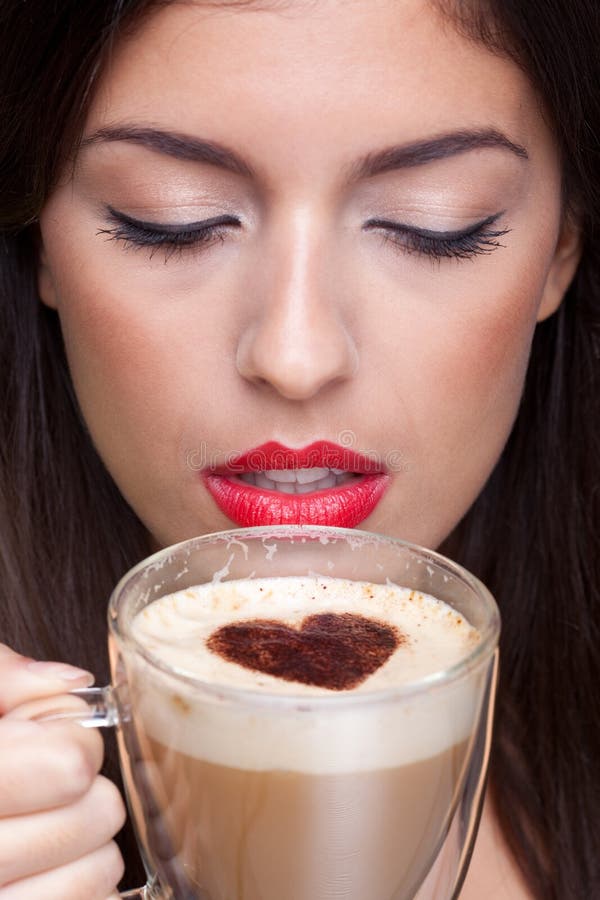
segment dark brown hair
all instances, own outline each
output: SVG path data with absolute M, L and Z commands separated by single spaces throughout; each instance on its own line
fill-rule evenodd
M 600 53 L 600 6 L 596 0 L 500 0 L 494 3 L 453 0 L 452 12 L 461 29 L 492 49 L 511 56 L 526 72 L 540 94 L 562 154 L 566 215 L 578 215 L 584 243 L 582 262 L 559 312 L 537 326 L 520 413 L 501 459 L 479 499 L 443 549 L 481 577 L 495 593 L 502 611 L 501 674 L 491 785 L 505 838 L 538 900 L 576 900 L 600 896 L 600 654 L 597 649 L 600 626 Z
M 600 897 L 600 654 L 597 648 L 600 623 L 600 163 L 600 12 L 596 0 L 455 0 L 449 7 L 456 26 L 494 51 L 511 55 L 535 83 L 552 122 L 563 160 L 566 192 L 581 222 L 585 250 L 578 273 L 559 311 L 537 327 L 521 409 L 502 457 L 477 502 L 442 549 L 476 572 L 494 590 L 503 612 L 502 671 L 491 782 L 504 832 L 535 897 L 545 900 Z M 0 0 L 0 233 L 0 639 L 26 654 L 72 662 L 95 670 L 99 683 L 108 677 L 104 645 L 106 601 L 113 585 L 125 570 L 149 551 L 147 533 L 112 483 L 89 438 L 72 389 L 56 315 L 39 302 L 36 283 L 36 220 L 66 157 L 76 146 L 88 99 L 112 42 L 158 4 L 153 0 Z M 130 886 L 143 880 L 128 831 L 122 839 Z M 118 780 L 112 748 L 107 770 Z

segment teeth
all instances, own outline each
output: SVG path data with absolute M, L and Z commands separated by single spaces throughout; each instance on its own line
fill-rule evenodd
M 255 485 L 264 489 L 273 490 L 275 489 L 273 481 L 267 477 L 265 473 L 261 472 L 254 473 L 255 477 Z
M 296 470 L 289 470 L 284 469 L 280 470 L 268 470 L 264 472 L 264 475 L 272 481 L 284 483 L 291 483 L 296 481 Z
M 294 494 L 298 492 L 298 488 L 299 486 L 294 483 L 282 483 L 276 484 L 273 482 L 272 490 L 277 490 L 289 494 Z
M 295 470 L 296 479 L 299 484 L 305 484 L 318 481 L 328 476 L 330 472 L 329 468 L 307 468 L 303 469 L 299 469 Z
M 330 473 L 325 477 L 324 477 L 315 484 L 314 487 L 315 490 L 320 490 L 329 489 L 336 486 L 336 476 Z
M 301 494 L 306 494 L 314 491 L 319 489 L 316 482 L 304 483 L 296 483 L 294 486 L 294 493 Z M 281 485 L 278 486 L 281 488 Z
M 311 492 L 329 489 L 353 480 L 358 476 L 343 469 L 315 468 L 310 468 L 290 470 L 271 470 L 242 473 L 239 477 L 242 481 L 262 489 L 291 494 L 306 494 Z

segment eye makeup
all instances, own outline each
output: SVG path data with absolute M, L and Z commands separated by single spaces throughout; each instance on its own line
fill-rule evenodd
M 111 223 L 108 227 L 98 229 L 97 234 L 106 235 L 107 239 L 122 242 L 126 248 L 138 249 L 149 248 L 151 259 L 155 250 L 164 250 L 167 259 L 175 253 L 187 250 L 203 248 L 224 240 L 228 229 L 241 227 L 241 221 L 236 217 L 229 215 L 216 216 L 200 221 L 182 224 L 162 224 L 135 219 L 108 206 L 107 220 Z
M 409 254 L 415 254 L 439 261 L 447 259 L 465 260 L 484 254 L 488 254 L 502 246 L 499 239 L 511 229 L 494 227 L 504 212 L 499 212 L 458 231 L 435 231 L 384 219 L 374 218 L 368 220 L 362 228 L 366 231 L 376 231 L 396 249 Z M 150 258 L 158 250 L 163 250 L 166 261 L 175 253 L 208 248 L 216 242 L 223 242 L 231 229 L 239 229 L 242 223 L 239 218 L 229 215 L 222 215 L 195 222 L 178 224 L 164 224 L 136 219 L 109 206 L 107 211 L 108 227 L 100 228 L 97 233 L 123 243 L 126 248 L 137 250 L 145 248 L 150 249 Z
M 397 248 L 407 253 L 414 253 L 437 260 L 450 259 L 464 260 L 483 254 L 488 254 L 502 246 L 498 239 L 510 232 L 509 228 L 498 229 L 493 227 L 504 213 L 500 212 L 488 217 L 463 229 L 455 231 L 436 231 L 403 224 L 383 219 L 371 219 L 363 226 L 367 230 L 376 230 L 380 232 L 385 242 L 390 242 Z

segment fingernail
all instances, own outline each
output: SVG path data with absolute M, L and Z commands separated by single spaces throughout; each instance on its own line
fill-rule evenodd
M 56 680 L 56 679 L 63 680 L 70 682 L 78 680 L 85 680 L 87 686 L 91 686 L 95 679 L 92 673 L 63 663 L 57 662 L 34 661 L 27 664 L 27 668 L 36 675 L 44 678 Z

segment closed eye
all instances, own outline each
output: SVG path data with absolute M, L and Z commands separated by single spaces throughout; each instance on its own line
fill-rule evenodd
M 222 215 L 195 222 L 180 224 L 163 224 L 135 219 L 108 206 L 107 211 L 108 227 L 98 229 L 97 233 L 107 235 L 109 240 L 122 241 L 126 247 L 138 248 L 149 248 L 151 257 L 158 248 L 166 250 L 166 260 L 174 253 L 193 248 L 205 247 L 224 239 L 229 229 L 241 227 L 241 222 L 236 216 Z
M 363 227 L 367 230 L 375 230 L 381 233 L 385 241 L 390 242 L 401 251 L 428 257 L 435 260 L 450 259 L 462 260 L 489 253 L 503 246 L 498 239 L 510 232 L 509 228 L 499 229 L 493 227 L 503 213 L 499 212 L 460 231 L 434 231 L 383 219 L 374 218 L 367 221 Z M 109 240 L 117 240 L 134 249 L 149 248 L 151 258 L 155 251 L 161 249 L 165 251 L 165 261 L 175 253 L 190 249 L 203 249 L 219 241 L 223 241 L 231 228 L 240 228 L 242 223 L 238 218 L 230 215 L 223 215 L 185 224 L 164 224 L 135 219 L 108 206 L 107 215 L 108 227 L 98 229 L 97 233 L 107 235 Z
M 414 253 L 437 260 L 450 259 L 464 260 L 483 254 L 488 254 L 503 246 L 498 239 L 509 233 L 510 228 L 498 229 L 493 227 L 503 214 L 501 211 L 460 231 L 435 231 L 416 227 L 383 219 L 370 219 L 365 224 L 364 229 L 380 231 L 385 241 L 389 241 L 406 253 Z

